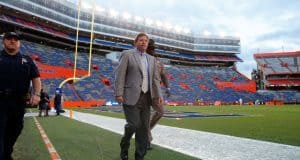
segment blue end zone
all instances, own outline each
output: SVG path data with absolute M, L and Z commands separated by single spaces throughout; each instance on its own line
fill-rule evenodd
M 198 118 L 215 117 L 225 117 L 238 116 L 242 116 L 244 115 L 236 114 L 204 114 L 196 112 L 174 112 L 166 111 L 163 117 L 168 118 L 176 118 L 174 119 L 179 118 Z

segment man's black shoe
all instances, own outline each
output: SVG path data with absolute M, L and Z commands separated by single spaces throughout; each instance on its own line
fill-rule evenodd
M 123 157 L 122 155 L 121 160 L 128 160 L 128 156 L 126 155 L 124 156 Z
M 121 156 L 121 160 L 128 160 L 128 152 L 123 152 L 125 153 L 121 153 L 120 158 Z

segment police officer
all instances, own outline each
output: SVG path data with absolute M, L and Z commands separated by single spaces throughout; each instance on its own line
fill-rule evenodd
M 44 112 L 44 116 L 49 116 L 48 112 L 50 109 L 49 105 L 50 101 L 49 95 L 43 90 L 43 89 L 42 87 L 40 94 L 39 110 L 39 117 L 43 116 L 42 115 L 42 112 Z
M 17 139 L 20 134 L 23 127 L 23 121 L 25 110 L 26 102 L 31 105 L 37 105 L 40 100 L 40 95 L 41 85 L 40 76 L 37 67 L 29 56 L 20 54 L 20 47 L 21 43 L 20 41 L 20 37 L 17 33 L 13 32 L 6 32 L 3 37 L 3 49 L 0 54 L 0 160 L 12 160 L 11 156 L 13 151 L 13 147 Z M 33 94 L 30 99 L 26 99 L 26 95 L 29 93 L 30 82 L 32 82 L 33 90 Z

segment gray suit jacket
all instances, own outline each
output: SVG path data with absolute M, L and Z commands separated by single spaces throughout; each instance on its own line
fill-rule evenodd
M 142 73 L 142 67 L 138 51 L 136 49 L 133 49 L 129 50 L 123 51 L 120 59 L 120 62 L 115 72 L 115 92 L 116 96 L 123 96 L 124 104 L 131 105 L 135 105 L 137 102 L 140 96 L 142 85 L 143 76 Z M 154 57 L 150 55 L 147 54 L 148 63 L 149 71 L 150 85 L 149 83 L 151 96 L 153 98 L 157 98 L 162 97 L 160 85 L 160 78 L 159 73 L 155 66 L 156 66 L 156 61 Z

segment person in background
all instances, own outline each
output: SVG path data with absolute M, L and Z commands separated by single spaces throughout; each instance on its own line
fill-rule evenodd
M 41 91 L 40 95 L 41 95 L 40 99 L 41 99 L 39 103 L 39 117 L 43 116 L 42 115 L 43 112 L 44 114 L 44 116 L 49 116 L 48 114 L 49 108 L 50 110 L 49 106 L 50 102 L 49 96 L 42 88 Z
M 54 107 L 56 111 L 56 115 L 60 115 L 60 112 L 62 108 L 62 97 L 60 93 L 61 92 L 57 90 L 55 94 L 54 101 Z
M 239 104 L 242 105 L 243 105 L 243 99 L 241 97 L 239 100 Z
M 159 74 L 156 69 L 156 64 L 154 57 L 146 53 L 149 38 L 147 34 L 143 33 L 139 33 L 136 37 L 134 41 L 135 48 L 130 50 L 123 51 L 120 60 L 120 62 L 115 72 L 115 87 L 116 101 L 123 104 L 123 108 L 127 124 L 124 127 L 125 131 L 120 143 L 121 151 L 120 156 L 122 160 L 128 160 L 128 151 L 130 144 L 130 139 L 135 132 L 135 144 L 136 148 L 135 153 L 135 160 L 143 160 L 146 154 L 147 150 L 148 133 L 150 114 L 150 107 L 152 103 L 152 99 L 157 98 L 161 104 L 163 101 L 160 88 L 160 79 Z
M 12 160 L 13 147 L 23 128 L 23 121 L 25 110 L 26 105 L 38 105 L 40 98 L 41 85 L 40 76 L 39 72 L 37 67 L 31 58 L 27 55 L 21 54 L 20 51 L 21 42 L 19 34 L 15 32 L 6 32 L 3 37 L 3 49 L 0 54 L 0 105 L 1 109 L 0 114 L 0 160 Z M 29 94 L 30 82 L 32 83 L 33 91 L 33 96 L 32 94 L 28 100 Z
M 164 112 L 163 104 L 161 103 L 159 103 L 158 99 L 153 99 L 152 107 L 154 111 L 150 119 L 150 125 L 148 133 L 148 140 L 147 149 L 152 149 L 151 144 L 151 142 L 153 139 L 151 132 L 151 131 L 161 118 L 163 116 Z M 156 65 L 157 63 L 156 69 L 158 70 L 161 80 L 161 81 L 166 88 L 166 92 L 165 92 L 167 97 L 170 97 L 170 89 L 169 82 L 166 76 L 164 65 L 162 62 L 160 62 L 159 58 L 156 57 Z M 151 54 L 149 55 L 155 56 L 155 41 L 152 39 L 150 39 L 148 45 L 148 49 L 147 47 L 146 53 Z

